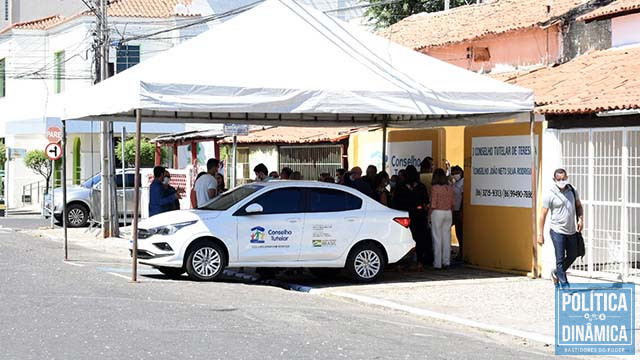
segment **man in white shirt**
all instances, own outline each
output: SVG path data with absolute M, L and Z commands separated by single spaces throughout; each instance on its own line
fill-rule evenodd
M 455 231 L 459 244 L 459 251 L 456 257 L 456 261 L 463 261 L 463 209 L 462 205 L 464 186 L 464 172 L 462 168 L 457 165 L 451 168 L 451 176 L 453 181 L 454 197 L 454 206 L 452 216 L 453 220 L 453 224 L 455 227 Z
M 212 158 L 207 161 L 207 173 L 199 177 L 194 186 L 196 194 L 197 202 L 197 206 L 199 207 L 206 203 L 217 195 L 217 182 L 214 176 L 218 173 L 219 167 L 219 160 Z

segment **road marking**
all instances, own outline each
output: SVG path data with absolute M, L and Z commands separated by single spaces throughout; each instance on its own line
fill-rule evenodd
M 335 296 L 353 300 L 362 303 L 395 310 L 420 316 L 442 320 L 466 326 L 477 328 L 482 330 L 498 332 L 522 338 L 528 339 L 547 344 L 555 344 L 555 337 L 548 336 L 532 332 L 519 330 L 497 325 L 487 324 L 455 316 L 400 304 L 385 300 L 359 295 L 342 292 L 324 292 L 314 289 L 309 292 L 313 294 L 318 294 L 322 296 Z
M 108 274 L 122 278 L 129 280 L 131 280 L 131 277 L 116 273 L 112 272 L 107 272 Z
M 69 261 L 63 261 L 63 263 L 74 266 L 79 267 L 84 267 L 85 265 L 77 263 L 76 263 Z

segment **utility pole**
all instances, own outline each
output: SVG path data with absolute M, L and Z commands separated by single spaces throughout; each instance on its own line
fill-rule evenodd
M 103 121 L 101 124 L 101 152 L 100 156 L 101 160 L 101 217 L 102 235 L 104 239 L 113 236 L 118 236 L 118 223 L 117 210 L 115 204 L 115 195 L 113 169 L 113 129 L 111 121 Z M 99 54 L 99 81 L 104 81 L 109 77 L 108 68 L 109 37 L 107 23 L 107 0 L 95 0 L 98 15 L 97 20 L 98 47 L 95 52 Z
M 450 9 L 450 0 L 444 0 L 444 10 L 446 11 Z

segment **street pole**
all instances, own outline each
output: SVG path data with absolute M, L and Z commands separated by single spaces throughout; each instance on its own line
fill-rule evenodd
M 68 259 L 68 243 L 67 222 L 68 218 L 67 199 L 67 190 L 66 175 L 67 171 L 66 160 L 66 145 L 67 141 L 66 128 L 66 120 L 62 120 L 62 179 L 63 207 L 63 220 L 64 242 L 64 260 L 67 261 Z
M 126 179 L 125 175 L 126 165 L 125 153 L 126 133 L 126 129 L 123 125 L 121 136 L 121 148 L 122 170 L 122 188 L 123 194 L 122 199 L 123 203 L 122 207 L 123 211 L 123 223 L 126 228 L 127 224 L 127 220 L 126 197 Z
M 109 143 L 109 125 L 107 121 L 101 122 L 101 214 L 102 238 L 107 238 L 111 236 L 110 207 L 111 189 L 110 182 L 111 178 L 109 168 Z M 98 19 L 99 47 L 100 75 L 99 80 L 102 81 L 106 80 L 108 75 L 108 40 L 106 19 L 107 15 L 106 5 L 108 0 L 96 0 L 98 3 L 99 15 Z
M 119 216 L 117 208 L 117 199 L 118 201 L 116 186 L 117 186 L 115 178 L 115 154 L 114 137 L 113 122 L 109 121 L 108 122 L 109 129 L 108 134 L 109 146 L 108 144 L 109 154 L 109 166 L 108 170 L 109 174 L 109 215 L 111 235 L 113 237 L 119 237 Z
M 140 191 L 139 186 L 141 181 L 140 170 L 140 152 L 141 122 L 142 118 L 141 109 L 136 109 L 136 133 L 135 148 L 136 146 L 135 155 L 134 202 L 132 225 L 132 277 L 131 282 L 137 282 L 137 260 L 138 238 L 138 224 Z
M 236 187 L 237 175 L 236 176 L 237 162 L 237 154 L 236 156 L 237 150 L 237 135 L 233 136 L 232 157 L 232 167 L 231 176 L 232 174 L 231 183 L 231 187 L 234 188 Z
M 5 181 L 4 188 L 5 212 L 4 216 L 8 218 L 9 202 L 9 168 L 10 164 L 11 152 L 9 147 L 6 147 L 6 157 L 5 166 L 4 183 Z
M 383 130 L 382 137 L 382 171 L 386 171 L 387 145 L 387 126 L 388 120 L 387 115 L 383 115 L 383 123 L 382 132 Z
M 50 225 L 52 230 L 54 227 L 54 213 L 55 201 L 54 190 L 55 188 L 54 183 L 55 183 L 54 179 L 52 179 L 50 188 L 51 194 L 51 198 L 50 219 Z M 53 174 L 55 162 L 52 159 L 51 164 L 52 174 Z

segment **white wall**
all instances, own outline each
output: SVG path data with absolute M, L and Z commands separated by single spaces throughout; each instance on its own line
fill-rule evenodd
M 273 145 L 257 146 L 249 145 L 249 167 L 250 179 L 255 177 L 253 170 L 259 163 L 263 163 L 267 168 L 269 172 L 275 171 L 279 172 L 278 165 L 278 155 L 277 146 Z
M 640 13 L 628 15 L 614 18 L 611 20 L 612 44 L 613 47 L 640 43 Z

